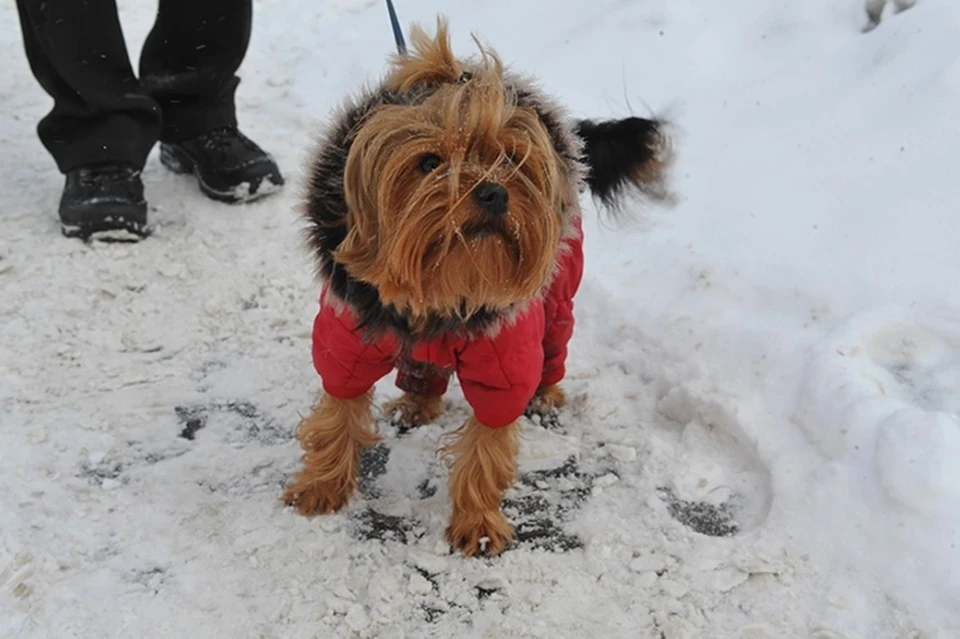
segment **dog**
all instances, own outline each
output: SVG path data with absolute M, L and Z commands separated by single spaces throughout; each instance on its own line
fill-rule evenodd
M 565 405 L 561 386 L 574 322 L 573 303 L 583 272 L 580 194 L 588 190 L 607 212 L 617 213 L 630 198 L 660 202 L 671 198 L 666 178 L 673 156 L 664 121 L 634 117 L 606 120 L 574 119 L 530 80 L 505 69 L 498 55 L 475 39 L 481 57 L 459 59 L 453 55 L 446 19 L 440 16 L 434 38 L 417 25 L 411 31 L 412 53 L 396 55 L 380 84 L 349 97 L 321 137 L 302 206 L 306 243 L 315 259 L 321 292 L 312 332 L 312 360 L 323 386 L 317 401 L 295 433 L 303 451 L 302 465 L 281 498 L 303 515 L 336 512 L 346 505 L 356 489 L 360 451 L 379 441 L 372 405 L 374 384 L 396 370 L 396 385 L 404 393 L 383 410 L 411 427 L 429 423 L 441 415 L 450 377 L 456 374 L 473 415 L 442 444 L 441 451 L 450 472 L 449 490 L 452 512 L 446 534 L 453 548 L 467 556 L 500 554 L 512 539 L 513 529 L 500 510 L 502 497 L 516 479 L 519 420 L 529 410 L 552 411 Z

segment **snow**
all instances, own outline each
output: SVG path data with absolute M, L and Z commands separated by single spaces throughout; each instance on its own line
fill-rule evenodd
M 468 414 L 456 388 L 441 424 L 403 433 L 384 422 L 384 442 L 365 458 L 362 493 L 342 515 L 306 520 L 281 507 L 279 491 L 299 461 L 291 431 L 319 387 L 309 362 L 309 333 L 317 295 L 295 211 L 317 126 L 348 91 L 378 76 L 394 44 L 383 3 L 371 1 L 256 0 L 253 38 L 238 96 L 242 128 L 276 156 L 289 182 L 280 194 L 237 208 L 203 199 L 194 180 L 164 171 L 155 150 L 143 174 L 156 233 L 141 245 L 85 244 L 60 237 L 55 212 L 62 181 L 33 132 L 50 103 L 29 73 L 12 5 L 0 5 L 0 50 L 9 61 L 0 77 L 3 217 L 0 260 L 0 637 L 752 637 L 960 637 L 960 295 L 953 276 L 960 268 L 955 110 L 960 96 L 960 7 L 950 0 L 923 0 L 868 32 L 861 0 L 695 2 L 688 0 L 443 3 L 458 51 L 473 52 L 472 30 L 518 69 L 531 72 L 580 116 L 667 113 L 678 125 L 677 205 L 624 228 L 599 219 L 587 203 L 587 263 L 566 387 L 571 402 L 555 423 L 525 423 L 520 463 L 524 475 L 504 506 L 519 530 L 517 546 L 496 559 L 467 560 L 450 553 L 442 535 L 447 516 L 446 477 L 435 454 L 438 439 Z M 134 60 L 153 19 L 153 4 L 127 1 L 120 8 Z M 404 0 L 396 6 L 402 20 L 432 24 L 440 3 Z M 380 397 L 396 394 L 386 379 Z

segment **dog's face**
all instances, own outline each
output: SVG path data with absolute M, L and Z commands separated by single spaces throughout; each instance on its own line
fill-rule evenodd
M 561 238 L 564 211 L 572 191 L 564 166 L 535 110 L 517 105 L 515 96 L 503 85 L 501 64 L 489 55 L 468 74 L 452 56 L 443 33 L 435 41 L 417 40 L 419 55 L 400 60 L 389 84 L 396 92 L 411 92 L 430 82 L 432 90 L 407 104 L 386 104 L 371 111 L 356 131 L 346 160 L 344 188 L 348 210 L 346 237 L 334 257 L 354 278 L 375 286 L 383 304 L 393 306 L 412 319 L 433 315 L 468 317 L 481 308 L 503 308 L 533 298 L 542 287 L 554 263 Z

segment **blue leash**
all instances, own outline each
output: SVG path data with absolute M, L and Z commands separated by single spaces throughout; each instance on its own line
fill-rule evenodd
M 407 55 L 407 50 L 402 31 L 392 0 L 386 0 L 386 2 L 395 39 L 398 52 L 401 55 Z

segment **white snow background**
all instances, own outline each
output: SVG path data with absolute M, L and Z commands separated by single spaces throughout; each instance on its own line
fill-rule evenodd
M 282 507 L 277 497 L 299 460 L 292 431 L 319 386 L 310 363 L 309 333 L 318 295 L 294 210 L 318 126 L 347 92 L 379 76 L 394 42 L 380 1 L 256 0 L 253 36 L 238 96 L 242 127 L 276 156 L 290 182 L 282 193 L 246 208 L 205 201 L 192 180 L 166 173 L 153 153 L 144 174 L 156 235 L 139 245 L 87 245 L 60 237 L 55 211 L 63 181 L 34 134 L 50 103 L 27 69 L 13 3 L 0 4 L 0 355 L 0 637 L 309 637 L 950 638 L 960 636 L 960 182 L 959 175 L 960 5 L 953 0 L 924 0 L 865 34 L 861 0 L 732 0 L 398 1 L 401 20 L 433 25 L 438 10 L 449 16 L 458 53 L 474 53 L 473 31 L 518 69 L 534 74 L 578 116 L 604 117 L 665 113 L 679 126 L 676 208 L 646 212 L 643 223 L 625 228 L 602 222 L 586 202 L 586 265 L 566 386 L 572 401 L 554 424 L 525 423 L 519 482 L 507 506 L 523 537 L 500 558 L 468 560 L 450 553 L 442 535 L 447 516 L 446 477 L 434 454 L 438 438 L 468 414 L 456 387 L 443 423 L 407 433 L 383 423 L 384 444 L 367 456 L 362 493 L 336 517 L 305 519 Z M 155 3 L 127 0 L 120 7 L 134 61 L 152 21 Z M 387 378 L 380 397 L 396 393 Z

